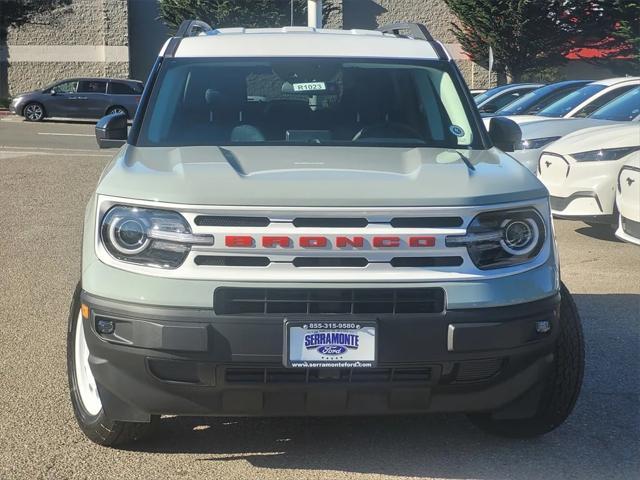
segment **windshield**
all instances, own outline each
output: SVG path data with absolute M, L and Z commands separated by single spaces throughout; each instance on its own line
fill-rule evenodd
M 470 118 L 470 111 L 453 79 L 446 62 L 426 61 L 414 64 L 409 61 L 379 60 L 288 58 L 268 59 L 206 59 L 180 58 L 164 60 L 146 109 L 137 144 L 141 146 L 239 145 L 264 145 L 433 146 L 448 148 L 469 147 L 480 141 Z
M 489 90 L 474 97 L 475 103 L 478 105 L 485 101 L 489 98 L 500 92 L 505 90 L 511 87 L 513 85 L 502 85 L 504 86 L 495 87 Z
M 630 121 L 639 118 L 640 114 L 640 86 L 613 100 L 591 114 L 589 118 L 618 121 Z
M 496 115 L 506 116 L 511 115 L 535 114 L 541 109 L 585 85 L 580 83 L 566 85 L 554 84 L 539 88 L 527 94 L 521 98 L 501 109 L 496 112 Z
M 597 84 L 592 84 L 581 88 L 571 93 L 565 97 L 553 103 L 538 113 L 541 116 L 558 118 L 563 117 L 572 110 L 586 100 L 607 87 Z

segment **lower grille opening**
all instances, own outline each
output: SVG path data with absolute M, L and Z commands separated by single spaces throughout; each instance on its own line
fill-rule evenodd
M 432 382 L 432 367 L 424 367 L 390 368 L 356 369 L 337 369 L 333 370 L 319 369 L 254 368 L 242 367 L 237 368 L 231 367 L 225 370 L 225 383 L 246 384 L 315 384 L 319 383 L 328 384 L 354 384 L 407 383 L 423 384 Z
M 351 289 L 294 288 L 290 289 L 276 288 L 256 288 L 220 287 L 214 291 L 214 311 L 218 315 L 263 314 L 341 314 L 345 315 L 356 314 L 395 314 L 438 313 L 444 311 L 444 290 L 440 288 L 411 288 L 395 289 L 373 288 Z
M 369 263 L 366 258 L 340 258 L 338 257 L 334 258 L 312 257 L 298 257 L 293 260 L 293 266 L 305 268 L 314 267 L 366 267 Z
M 150 373 L 160 380 L 166 381 L 197 384 L 201 383 L 197 369 L 197 364 L 193 362 L 179 361 L 156 359 L 149 359 L 147 360 Z
M 241 266 L 260 267 L 264 267 L 270 265 L 270 259 L 267 257 L 243 256 L 222 256 L 200 255 L 195 257 L 194 262 L 200 266 L 232 266 L 237 267 Z
M 622 216 L 622 230 L 627 234 L 640 239 L 640 223 L 632 220 Z
M 449 256 L 445 257 L 396 257 L 391 260 L 391 265 L 398 268 L 403 267 L 457 267 L 463 265 L 463 258 L 458 256 Z
M 458 363 L 456 367 L 455 379 L 454 382 L 471 382 L 487 380 L 499 373 L 503 365 L 503 359 L 499 358 L 488 358 L 490 359 L 470 360 Z

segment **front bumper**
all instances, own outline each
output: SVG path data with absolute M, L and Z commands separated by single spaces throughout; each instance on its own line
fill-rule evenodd
M 616 237 L 624 241 L 638 245 L 640 245 L 640 222 L 639 222 L 626 218 L 620 214 L 618 228 L 615 233 Z
M 569 162 L 565 157 L 555 154 L 545 153 L 541 158 L 541 164 L 545 165 L 539 167 L 539 177 L 549 190 L 552 215 L 562 218 L 589 218 L 595 221 L 600 217 L 601 221 L 609 223 L 616 220 L 613 218 L 616 193 L 616 181 L 620 166 L 619 162 Z M 547 163 L 551 165 L 552 169 L 548 168 Z
M 155 307 L 109 300 L 83 292 L 81 300 L 90 307 L 91 314 L 84 326 L 90 353 L 90 361 L 106 414 L 114 420 L 148 421 L 152 414 L 241 416 L 320 415 L 495 411 L 526 397 L 546 375 L 553 360 L 553 350 L 559 329 L 559 295 L 528 303 L 502 307 L 447 310 L 441 313 L 404 315 L 378 314 L 378 367 L 370 370 L 285 369 L 282 365 L 284 316 L 215 315 L 213 309 L 199 308 Z M 95 330 L 96 318 L 111 318 L 116 324 L 114 335 L 100 335 Z M 551 331 L 539 334 L 535 326 L 542 321 L 551 322 Z M 509 415 L 527 416 L 527 401 L 523 408 L 509 408 Z

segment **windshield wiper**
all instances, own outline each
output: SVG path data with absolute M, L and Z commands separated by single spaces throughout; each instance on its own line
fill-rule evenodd
M 461 159 L 465 164 L 468 168 L 469 170 L 474 171 L 476 170 L 475 166 L 472 163 L 469 159 L 469 158 L 464 155 L 457 150 L 454 151 L 459 155 Z

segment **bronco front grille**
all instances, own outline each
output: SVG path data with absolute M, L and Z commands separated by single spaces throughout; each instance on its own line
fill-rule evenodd
M 444 310 L 444 290 L 440 288 L 400 288 L 396 289 L 380 288 L 326 289 L 316 288 L 255 288 L 221 287 L 214 291 L 214 310 L 217 315 L 248 315 L 319 314 L 418 314 L 439 313 Z

